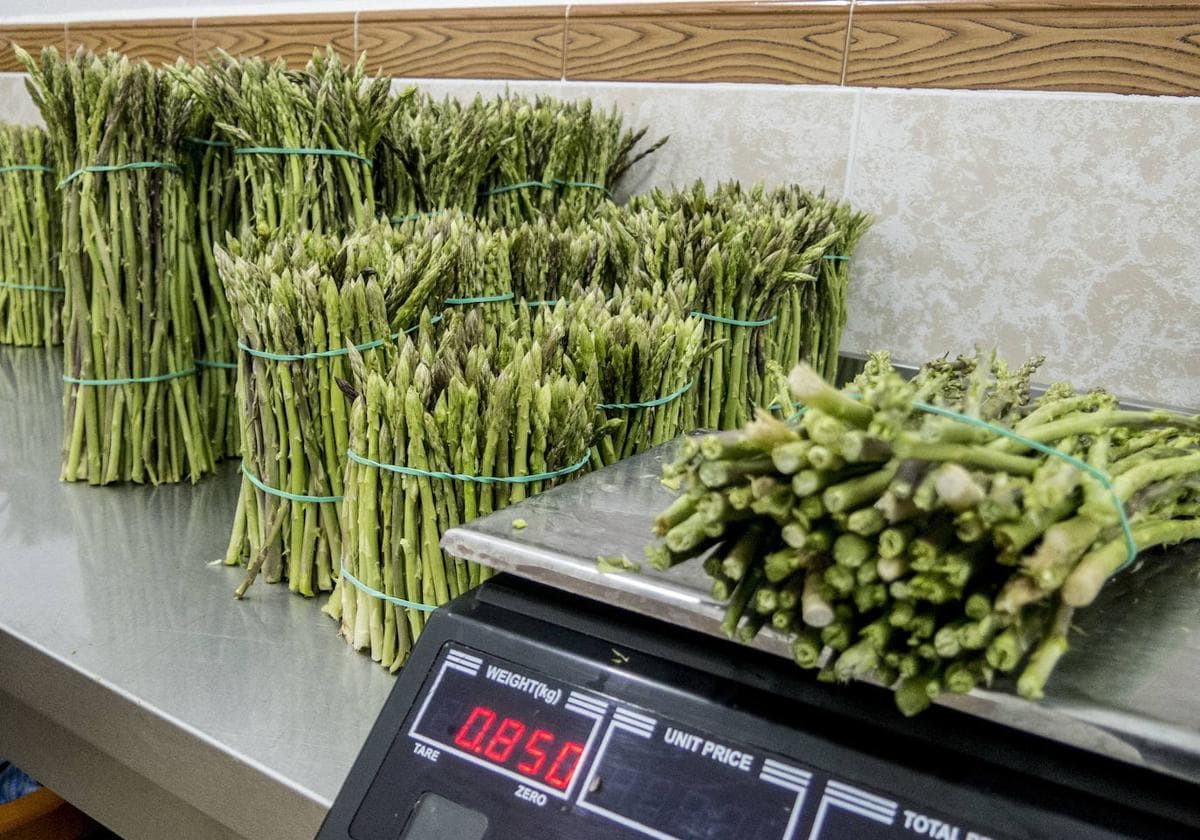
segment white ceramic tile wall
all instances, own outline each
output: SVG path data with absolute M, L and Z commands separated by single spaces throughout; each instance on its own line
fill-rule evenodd
M 994 346 L 1014 360 L 1039 352 L 1048 357 L 1044 378 L 1068 378 L 1078 386 L 1104 385 L 1126 396 L 1200 408 L 1200 197 L 1198 193 L 1200 100 L 1106 95 L 864 90 L 852 157 L 848 199 L 878 218 L 852 264 L 851 316 L 844 342 L 846 349 L 889 348 L 906 361 Z
M 9 122 L 21 124 L 44 125 L 43 121 L 27 90 L 25 74 L 13 73 L 0 73 L 0 119 Z
M 428 80 L 419 83 L 434 95 L 494 94 L 504 90 L 593 99 L 622 109 L 631 125 L 649 125 L 653 136 L 673 135 L 668 145 L 631 175 L 630 189 L 687 184 L 696 178 L 799 183 L 848 198 L 877 219 L 852 263 L 851 315 L 843 346 L 847 350 L 891 349 L 898 361 L 917 362 L 936 355 L 996 346 L 1013 360 L 1041 352 L 1050 358 L 1044 378 L 1069 378 L 1082 387 L 1102 384 L 1126 396 L 1200 409 L 1200 197 L 1198 193 L 1200 98 L 1005 92 L 872 90 L 756 85 L 680 85 Z M 20 75 L 0 73 L 0 119 L 38 121 Z

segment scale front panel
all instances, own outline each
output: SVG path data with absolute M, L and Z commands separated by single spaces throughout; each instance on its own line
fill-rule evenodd
M 464 645 L 446 643 L 351 824 L 354 840 L 443 837 L 452 829 L 456 840 L 479 840 L 493 836 L 605 838 L 806 838 L 810 840 L 891 840 L 916 836 L 962 840 L 1001 840 L 1001 832 L 837 777 L 790 758 L 557 679 L 530 668 Z M 502 813 L 503 833 L 487 834 Z
M 543 588 L 501 576 L 438 611 L 428 624 L 320 832 L 319 840 L 569 840 L 656 838 L 660 840 L 1119 840 L 1193 838 L 1200 818 L 1169 781 L 1118 766 L 1110 772 L 1091 755 L 1056 755 L 1058 747 L 944 710 L 905 722 L 876 691 L 853 707 L 849 688 L 820 686 L 786 662 L 680 632 L 608 607 L 559 597 Z

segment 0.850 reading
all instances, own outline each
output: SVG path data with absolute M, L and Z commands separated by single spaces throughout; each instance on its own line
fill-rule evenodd
M 513 769 L 524 776 L 537 779 L 559 790 L 567 790 L 584 749 L 584 744 L 558 738 L 554 732 L 544 728 L 534 728 L 517 718 L 509 716 L 501 717 L 489 707 L 475 705 L 459 728 L 453 739 L 455 745 L 498 765 Z

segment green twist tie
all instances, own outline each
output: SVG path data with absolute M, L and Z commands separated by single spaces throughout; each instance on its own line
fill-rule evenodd
M 1087 462 L 1047 445 L 1000 426 L 944 408 L 920 402 L 914 402 L 913 406 L 923 411 L 991 431 L 1003 437 L 1013 440 L 1042 453 L 1062 460 L 1098 481 L 1108 492 L 1116 510 L 1125 539 L 1128 555 L 1126 560 L 1116 571 L 1122 571 L 1135 561 L 1138 552 L 1131 525 L 1123 503 L 1117 493 L 1110 476 Z
M 762 320 L 744 320 L 734 319 L 693 310 L 690 315 L 705 320 L 737 327 L 760 327 L 769 325 L 778 319 L 779 315 L 774 315 L 769 318 Z
M 829 261 L 847 261 L 850 257 L 847 255 L 825 255 L 822 259 Z
M 65 287 L 31 284 L 15 283 L 0 281 L 0 288 L 8 288 L 18 290 L 47 292 L 54 293 L 65 293 Z
M 310 148 L 303 147 L 297 148 L 269 147 L 241 147 L 234 150 L 235 155 L 261 154 L 266 155 L 300 155 L 323 156 L 343 157 L 360 161 L 370 168 L 374 166 L 372 160 L 357 153 L 342 149 Z
M 153 161 L 138 161 L 123 164 L 111 165 L 94 165 L 82 167 L 74 171 L 58 184 L 58 188 L 62 189 L 72 181 L 85 173 L 104 173 L 128 170 L 155 169 L 164 169 L 178 173 L 183 171 L 177 164 Z
M 531 180 L 497 187 L 478 193 L 482 196 L 491 196 L 529 188 L 552 189 L 556 187 L 597 189 L 603 191 L 610 199 L 613 195 L 605 186 L 598 183 L 557 179 L 553 179 L 549 181 Z
M 403 216 L 393 216 L 388 220 L 393 224 L 401 224 L 406 222 L 419 220 L 423 218 L 428 218 L 443 214 L 447 212 L 446 210 L 438 210 L 436 211 L 428 211 L 418 212 Z
M 314 351 L 297 354 L 278 353 L 271 351 L 259 350 L 246 345 L 243 341 L 239 340 L 236 345 L 244 352 L 252 356 L 269 360 L 285 362 L 324 358 L 329 358 L 347 355 L 350 351 L 349 347 L 338 348 L 322 351 Z M 353 345 L 354 349 L 360 351 L 375 349 L 390 341 L 394 341 L 408 331 L 402 331 L 386 337 L 359 344 Z
M 19 164 L 15 165 L 0 166 L 0 173 L 17 172 L 54 172 L 52 167 L 41 165 Z
M 192 136 L 186 138 L 187 142 L 197 145 L 220 148 L 225 148 L 232 147 L 233 144 L 227 141 L 208 139 Z
M 361 456 L 352 449 L 347 449 L 347 458 L 362 465 L 410 476 L 452 480 L 489 484 L 497 483 L 506 484 L 522 484 L 551 479 L 572 473 L 581 469 L 587 464 L 591 457 L 590 451 L 576 463 L 555 471 L 523 476 L 504 477 L 492 476 L 480 476 L 424 470 L 392 464 L 383 463 Z
M 228 362 L 203 359 L 194 359 L 194 363 L 197 368 L 224 369 L 235 370 L 239 367 L 236 362 Z
M 995 424 L 948 409 L 922 402 L 913 402 L 913 407 L 924 412 L 937 415 L 983 429 L 1017 442 L 1037 451 L 1065 462 L 1088 475 L 1100 483 L 1108 492 L 1118 516 L 1125 540 L 1127 551 L 1127 558 L 1116 571 L 1121 572 L 1134 562 L 1138 552 L 1131 524 L 1122 502 L 1109 475 L 1084 461 L 1060 450 Z M 803 415 L 806 409 L 802 408 L 787 419 L 791 421 Z M 855 399 L 862 399 L 862 394 L 847 394 Z
M 292 501 L 322 504 L 335 503 L 343 501 L 343 496 L 315 496 L 295 494 L 267 485 L 251 472 L 243 461 L 241 465 L 241 472 L 254 486 L 265 493 Z
M 341 570 L 341 576 L 348 581 L 356 588 L 367 594 L 379 599 L 402 607 L 414 609 L 426 612 L 433 612 L 438 608 L 432 605 L 414 602 L 386 594 L 365 584 L 349 572 L 343 564 Z
M 488 296 L 453 298 L 448 298 L 443 302 L 447 305 L 466 305 L 508 301 L 513 300 L 515 296 L 513 292 L 508 292 L 500 294 Z
M 420 327 L 419 323 L 404 330 L 396 335 L 397 339 L 401 335 L 407 335 L 417 331 Z M 439 315 L 435 315 L 430 318 L 430 323 L 437 323 L 443 320 L 444 316 L 440 314 Z
M 84 386 L 115 386 L 133 384 L 155 383 L 192 375 L 196 374 L 196 367 L 184 370 L 176 371 L 165 374 L 153 376 L 107 379 L 82 379 L 63 374 L 63 382 Z
M 692 380 L 676 391 L 663 397 L 646 402 L 624 403 L 602 403 L 595 406 L 598 409 L 629 410 L 629 409 L 652 408 L 666 404 L 678 398 L 692 388 L 695 380 Z

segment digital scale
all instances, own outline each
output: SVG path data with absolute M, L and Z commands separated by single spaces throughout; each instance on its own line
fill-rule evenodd
M 768 631 L 750 647 L 725 640 L 718 627 L 723 608 L 708 597 L 708 582 L 694 561 L 666 572 L 601 574 L 596 555 L 620 554 L 640 560 L 653 517 L 671 498 L 657 481 L 670 448 L 661 448 L 589 475 L 445 534 L 447 552 L 506 572 L 437 611 L 427 625 L 317 837 L 321 840 L 590 840 L 594 838 L 872 840 L 923 837 L 945 840 L 1200 838 L 1200 552 L 1183 553 L 1110 586 L 1096 606 L 1082 612 L 1075 645 L 1050 684 L 1050 696 L 1038 705 L 998 691 L 953 697 L 910 720 L 896 712 L 890 693 L 871 685 L 826 686 L 785 660 L 786 640 Z M 1152 596 L 1154 609 L 1126 606 Z

